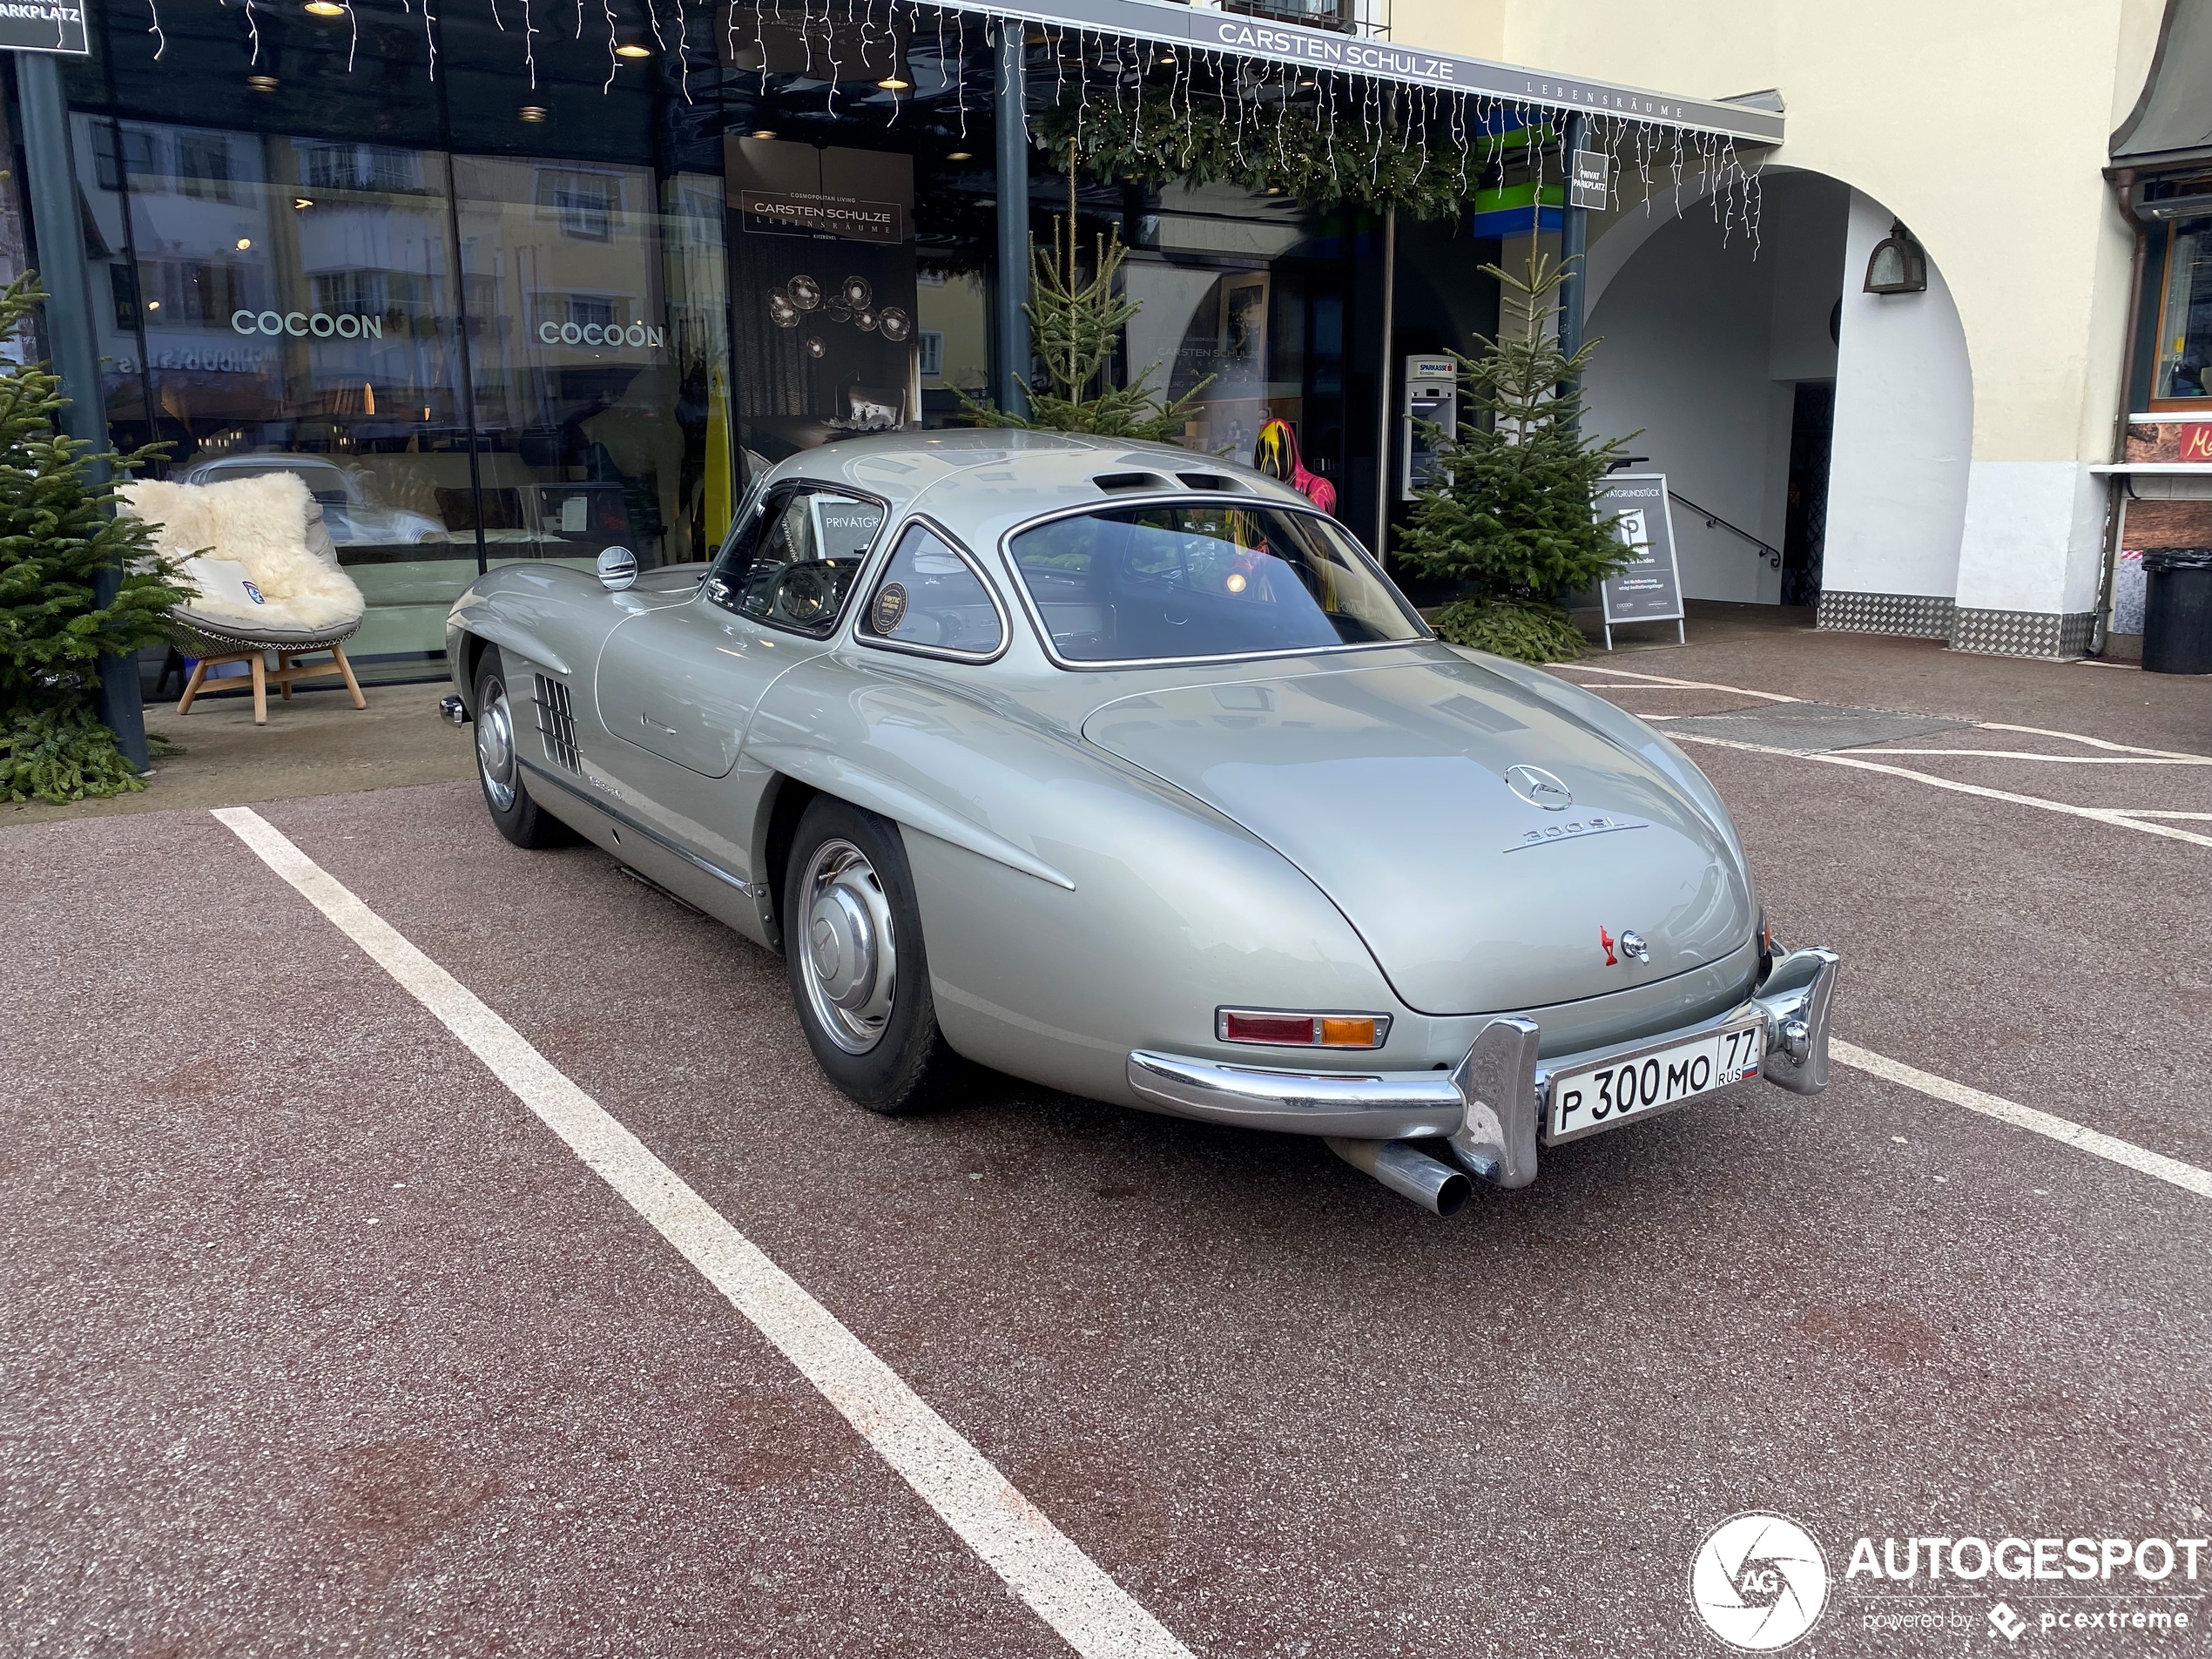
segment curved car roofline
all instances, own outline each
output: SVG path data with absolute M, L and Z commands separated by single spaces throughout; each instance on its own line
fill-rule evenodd
M 950 428 L 843 439 L 799 452 L 780 462 L 766 475 L 771 483 L 796 480 L 847 486 L 884 500 L 900 516 L 927 493 L 956 479 L 960 516 L 975 525 L 1080 504 L 1088 497 L 1103 503 L 1138 494 L 1220 497 L 1224 494 L 1294 507 L 1312 506 L 1300 492 L 1239 461 L 1146 441 L 1015 428 Z M 1143 482 L 1118 489 L 1099 487 L 1098 478 L 1144 474 Z M 1223 480 L 1227 488 L 1194 484 L 1190 477 Z

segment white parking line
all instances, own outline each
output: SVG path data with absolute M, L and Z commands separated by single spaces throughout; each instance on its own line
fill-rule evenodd
M 2182 760 L 2212 762 L 2212 756 L 2204 756 L 2188 752 L 2171 752 L 2130 745 L 2091 736 L 2050 729 L 1990 722 L 1973 722 L 1976 729 L 2013 732 L 2056 738 L 2104 750 L 2133 755 Z
M 464 1043 L 516 1096 L 747 1318 L 1015 1595 L 1086 1659 L 1193 1659 L 1186 1648 L 1062 1533 L 867 1346 L 508 1023 L 251 809 L 233 806 L 212 813 Z
M 1938 1099 L 2001 1121 L 2164 1181 L 2203 1197 L 2212 1198 L 2212 1172 L 2102 1133 L 2049 1113 L 1980 1091 L 1831 1037 L 1829 1052 L 1837 1062 Z
M 1600 673 L 1645 683 L 1655 687 L 1716 691 L 1777 703 L 1795 703 L 1804 700 L 1789 695 L 1762 691 L 1737 686 L 1638 673 L 1593 664 L 1575 663 L 1554 665 L 1568 671 Z M 1629 690 L 1635 687 L 1594 688 Z
M 1679 732 L 1672 735 L 1675 741 L 1779 756 L 1902 777 L 1940 789 L 2025 806 L 2131 829 L 2148 834 L 2212 847 L 2212 837 L 2161 824 L 2140 821 L 2126 809 L 2084 806 L 1967 783 L 1843 753 L 1801 751 Z
M 2050 763 L 2110 765 L 2212 766 L 2212 758 L 2137 754 L 2114 755 L 2055 755 L 2038 752 L 1966 749 L 1925 748 L 1886 748 L 1864 752 L 1919 757 L 1951 757 L 1986 758 Z

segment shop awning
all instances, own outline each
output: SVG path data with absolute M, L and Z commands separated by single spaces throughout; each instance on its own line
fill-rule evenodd
M 2169 0 L 2158 48 L 2144 90 L 2128 119 L 2113 137 L 2111 156 L 2114 166 L 2157 167 L 2212 160 L 2212 3 L 2205 0 Z
M 1764 145 L 1779 145 L 1784 132 L 1780 111 L 1727 102 L 1683 98 L 1617 84 L 1533 70 L 1170 0 L 935 0 L 946 9 L 1015 18 L 1046 27 L 1112 35 L 1460 94 L 1507 104 L 1586 112 L 1623 121 L 1703 132 Z

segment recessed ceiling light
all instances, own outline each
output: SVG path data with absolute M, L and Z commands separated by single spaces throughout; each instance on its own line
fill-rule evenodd
M 641 44 L 634 43 L 627 43 L 615 48 L 615 54 L 623 58 L 636 59 L 650 57 L 650 50 Z
M 330 17 L 344 15 L 346 8 L 334 0 L 307 0 L 304 9 L 310 15 L 323 17 Z
M 279 84 L 275 77 L 264 74 L 257 74 L 247 77 L 247 84 L 252 90 L 265 93 L 275 91 Z
M 896 91 L 908 90 L 911 84 L 894 73 L 880 80 L 876 84 L 880 89 Z
M 539 123 L 547 119 L 548 112 L 544 107 L 534 105 L 523 105 L 518 111 L 519 118 L 527 123 Z
M 161 307 L 161 302 L 158 300 L 148 300 L 147 305 L 147 310 L 158 310 Z
M 241 237 L 237 239 L 234 245 L 237 251 L 250 251 L 253 246 L 251 238 Z
M 295 197 L 293 203 L 295 209 L 303 211 L 313 207 L 314 204 L 312 199 L 302 197 Z
M 756 139 L 773 139 L 777 135 L 773 130 L 763 128 L 753 131 L 750 136 Z
M 1317 84 L 1316 81 L 1310 78 L 1303 78 L 1298 84 L 1301 90 L 1309 90 L 1314 88 Z
M 950 152 L 947 158 L 952 161 L 965 161 L 972 158 L 972 152 L 963 150 Z

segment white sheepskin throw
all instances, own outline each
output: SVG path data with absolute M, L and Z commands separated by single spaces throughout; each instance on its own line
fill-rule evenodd
M 157 524 L 154 543 L 161 552 L 185 559 L 205 553 L 208 565 L 222 562 L 242 567 L 246 580 L 211 581 L 185 609 L 190 617 L 253 630 L 302 631 L 341 628 L 361 619 L 365 601 L 356 584 L 339 568 L 319 510 L 304 481 L 294 473 L 278 472 L 204 485 L 144 481 L 123 485 L 119 493 L 132 515 Z

